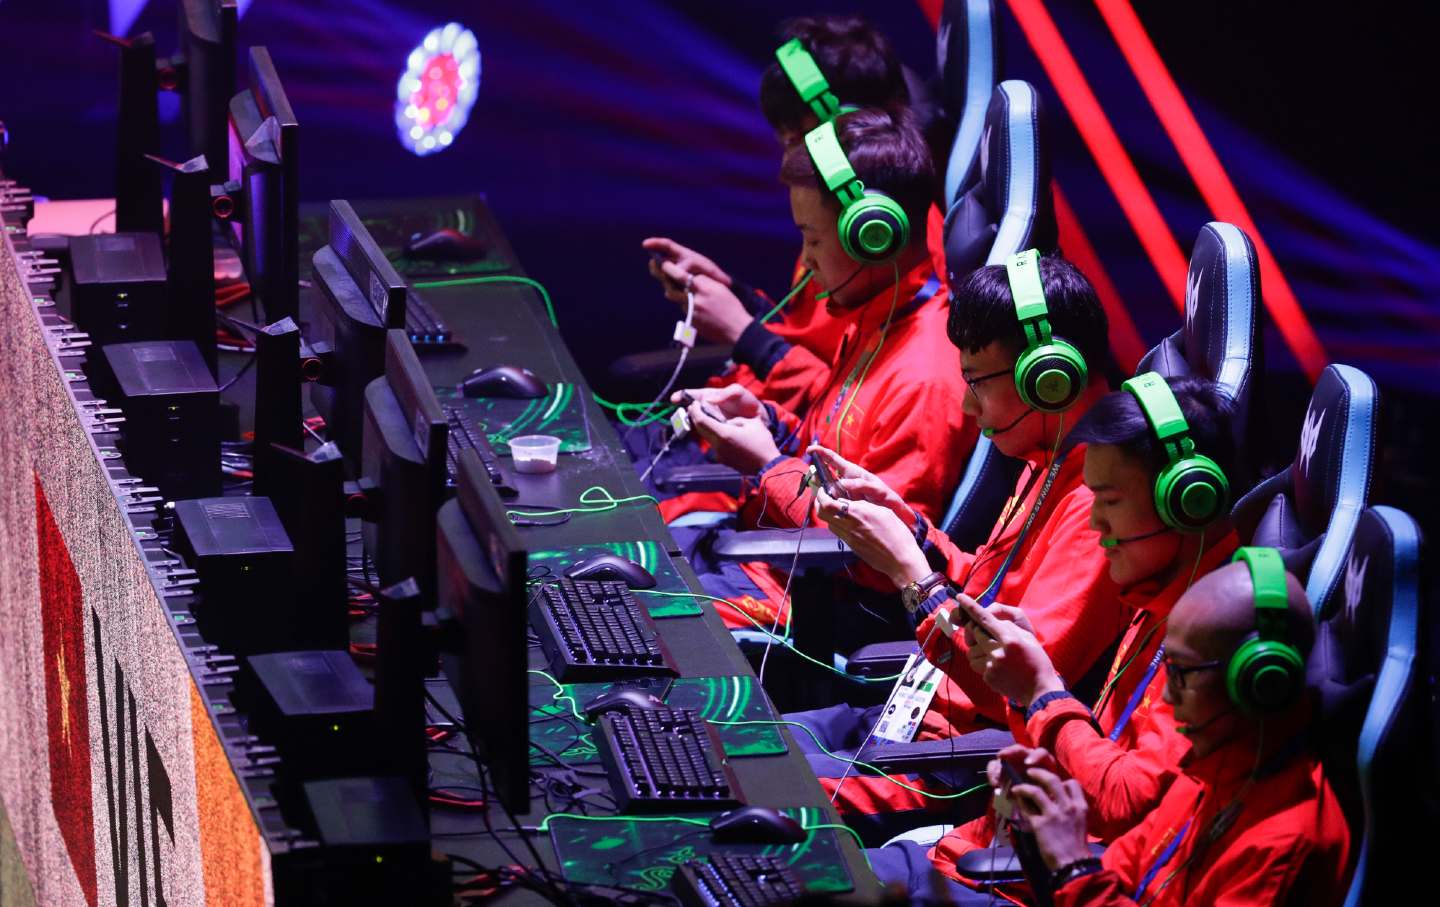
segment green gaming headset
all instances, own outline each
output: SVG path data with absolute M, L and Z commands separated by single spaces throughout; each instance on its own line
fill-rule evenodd
M 1206 455 L 1195 453 L 1195 445 L 1180 407 L 1166 380 L 1158 373 L 1151 371 L 1125 381 L 1121 388 L 1135 397 L 1153 433 L 1165 451 L 1167 461 L 1155 477 L 1153 495 L 1156 512 L 1166 526 L 1181 531 L 1196 532 L 1212 524 L 1228 512 L 1230 490 L 1228 480 L 1220 466 Z
M 834 122 L 828 120 L 806 134 L 804 142 L 811 159 L 825 187 L 837 197 L 842 207 L 837 226 L 842 247 L 853 260 L 866 265 L 883 264 L 896 258 L 910 241 L 910 222 L 903 208 L 890 196 L 878 190 L 867 189 L 857 176 L 839 141 Z
M 782 70 L 802 100 L 812 111 L 822 123 L 831 121 L 841 114 L 857 109 L 851 105 L 842 105 L 832 90 L 815 60 L 798 38 L 792 38 L 777 49 L 776 56 Z
M 1241 547 L 1236 552 L 1231 562 L 1244 561 L 1248 566 L 1254 590 L 1257 629 L 1245 638 L 1229 660 L 1226 669 L 1226 685 L 1230 700 L 1247 713 L 1262 714 L 1282 710 L 1297 699 L 1305 685 L 1305 658 L 1287 638 L 1288 591 L 1285 567 L 1278 550 L 1266 547 Z
M 1088 383 L 1088 369 L 1084 357 L 1076 347 L 1052 334 L 1039 264 L 1039 250 L 1030 249 L 1010 256 L 1006 262 L 1007 275 L 1018 318 L 1026 339 L 1026 346 L 1015 363 L 1014 379 L 1021 400 L 1032 409 L 1049 414 L 1060 413 L 1071 407 L 1079 398 Z

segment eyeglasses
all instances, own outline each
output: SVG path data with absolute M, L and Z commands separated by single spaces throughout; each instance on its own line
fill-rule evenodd
M 1173 683 L 1176 689 L 1183 690 L 1187 688 L 1186 675 L 1197 672 L 1218 669 L 1227 663 L 1221 660 L 1214 660 L 1188 666 L 1177 664 L 1167 656 L 1163 660 L 1167 673 L 1167 681 Z
M 1013 367 L 974 377 L 965 377 L 968 391 L 973 394 L 977 386 L 987 381 L 1003 376 L 1011 375 L 1013 372 Z

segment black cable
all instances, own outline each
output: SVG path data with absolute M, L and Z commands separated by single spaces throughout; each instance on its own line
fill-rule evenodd
M 450 722 L 459 731 L 464 732 L 465 728 L 465 723 L 456 717 L 438 701 L 427 686 L 425 693 L 425 698 L 436 710 L 439 714 Z M 472 752 L 465 755 L 474 755 Z
M 259 357 L 251 355 L 235 375 L 218 388 L 218 392 L 222 394 L 242 378 L 255 363 Z

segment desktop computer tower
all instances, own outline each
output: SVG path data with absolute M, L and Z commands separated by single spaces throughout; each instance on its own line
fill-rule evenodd
M 157 340 L 166 336 L 167 300 L 167 275 L 162 247 L 158 236 L 150 233 L 114 233 L 72 237 L 70 244 L 71 269 L 73 278 L 72 317 L 77 326 L 89 335 L 94 346 L 135 341 Z
M 197 498 L 220 494 L 219 395 L 215 381 L 194 342 L 166 340 L 103 346 L 103 359 L 114 386 L 101 394 L 125 414 L 121 443 L 128 470 L 157 486 L 167 499 Z

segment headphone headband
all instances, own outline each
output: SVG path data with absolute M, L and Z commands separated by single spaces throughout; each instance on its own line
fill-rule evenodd
M 840 144 L 834 122 L 828 120 L 806 134 L 805 143 L 810 156 L 826 188 L 836 195 L 843 205 L 851 202 L 863 194 L 864 189 Z
M 1286 615 L 1288 611 L 1288 589 L 1285 566 L 1278 550 L 1268 547 L 1252 546 L 1238 548 L 1231 562 L 1244 561 L 1248 566 L 1254 590 L 1257 627 L 1260 640 L 1286 642 Z
M 1047 340 L 1050 334 L 1048 322 L 1048 307 L 1046 303 L 1039 267 L 1039 253 L 1037 249 L 1029 249 L 1010 256 L 1006 262 L 1007 275 L 1018 318 L 1023 325 L 1028 325 L 1038 319 L 1046 319 L 1041 326 Z
M 798 38 L 792 38 L 777 49 L 776 56 L 781 68 L 804 103 L 808 105 L 823 123 L 832 120 L 842 112 L 842 108 L 812 56 Z
M 1194 442 L 1189 437 L 1188 424 L 1169 385 L 1159 373 L 1151 371 L 1129 379 L 1121 387 L 1135 397 L 1155 435 L 1166 451 L 1168 459 L 1173 462 L 1194 452 Z

